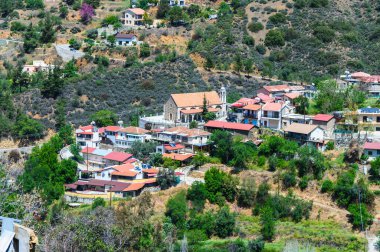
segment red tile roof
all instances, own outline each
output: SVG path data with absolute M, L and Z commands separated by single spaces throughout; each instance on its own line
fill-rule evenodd
M 272 86 L 264 86 L 263 88 L 269 92 L 274 92 L 285 91 L 289 90 L 289 86 L 287 85 L 274 85 Z
M 86 126 L 82 126 L 78 128 L 82 130 L 84 131 L 88 131 L 93 129 L 93 126 L 92 125 L 88 125 Z
M 144 169 L 142 170 L 144 173 L 155 174 L 159 173 L 159 170 L 157 169 L 152 168 L 148 169 Z
M 282 107 L 282 104 L 280 103 L 267 103 L 263 106 L 263 110 L 266 111 L 281 111 Z
M 90 147 L 86 147 L 84 148 L 83 148 L 81 152 L 84 153 L 91 153 L 95 150 L 97 149 L 95 148 Z
M 93 132 L 78 132 L 75 134 L 82 135 L 93 135 Z
M 130 127 L 123 128 L 118 131 L 123 132 L 129 134 L 139 135 L 143 135 L 149 132 L 149 131 L 142 128 L 130 126 Z
M 131 184 L 126 188 L 122 191 L 136 191 L 144 187 L 145 185 L 145 183 L 133 183 Z
M 143 9 L 139 8 L 131 8 L 126 11 L 130 11 L 137 15 L 144 15 L 145 11 Z
M 380 150 L 380 143 L 375 142 L 369 143 L 371 142 L 366 142 L 363 147 L 364 149 L 375 150 Z
M 180 113 L 187 114 L 195 114 L 202 113 L 203 111 L 203 109 L 185 109 L 180 111 L 182 112 Z M 217 112 L 220 111 L 216 108 L 208 108 L 208 112 Z
M 105 131 L 116 132 L 120 130 L 121 129 L 123 129 L 119 126 L 107 126 L 106 128 L 105 126 Z
M 327 114 L 318 114 L 314 116 L 313 119 L 313 120 L 318 121 L 322 121 L 327 122 L 331 120 L 331 118 L 332 120 L 334 116 Z
M 111 160 L 121 162 L 125 162 L 125 161 L 133 156 L 132 154 L 120 152 L 112 152 L 103 157 L 103 159 Z
M 245 131 L 249 131 L 255 126 L 251 124 L 235 123 L 231 122 L 215 121 L 208 121 L 204 126 L 206 127 L 223 129 L 238 130 Z
M 180 144 L 176 143 L 174 147 L 173 147 L 169 144 L 164 144 L 165 151 L 166 150 L 171 151 L 176 150 L 183 149 L 186 147 Z
M 212 134 L 208 132 L 200 129 L 195 129 L 197 128 L 190 129 L 186 127 L 182 126 L 178 126 L 176 127 L 170 128 L 164 131 L 164 133 L 168 133 L 185 135 L 189 137 L 206 136 L 210 135 Z
M 194 156 L 194 154 L 186 154 L 170 153 L 164 153 L 163 156 L 163 158 L 168 158 L 179 161 L 184 161 Z
M 368 77 L 365 77 L 361 78 L 362 81 L 366 83 L 379 83 L 380 81 L 380 75 L 372 75 Z
M 287 93 L 283 96 L 285 96 L 291 99 L 294 99 L 300 96 L 302 94 L 298 92 L 294 92 L 292 93 Z
M 209 92 L 203 92 L 189 93 L 171 94 L 171 96 L 174 101 L 178 107 L 192 107 L 203 106 L 204 98 L 206 98 L 208 106 L 214 105 L 218 105 L 222 104 L 222 103 L 218 94 L 216 91 L 211 91 Z
M 367 77 L 371 77 L 369 76 L 371 75 L 364 72 L 354 72 L 356 73 L 352 73 L 351 76 L 352 78 L 359 79 Z
M 255 104 L 250 104 L 248 105 L 243 107 L 244 110 L 256 111 L 261 109 L 261 105 Z
M 258 98 L 265 102 L 270 101 L 274 101 L 274 99 L 267 95 L 262 93 L 258 93 L 257 96 Z
M 128 163 L 126 164 L 116 166 L 112 167 L 117 170 L 113 172 L 112 171 L 112 175 L 125 176 L 129 177 L 133 177 L 137 175 L 139 173 L 135 171 L 133 171 L 134 167 L 132 164 Z

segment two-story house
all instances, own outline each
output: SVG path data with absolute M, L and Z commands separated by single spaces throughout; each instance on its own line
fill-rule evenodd
M 363 129 L 364 130 L 369 129 L 377 131 L 380 131 L 380 109 L 378 108 L 374 108 L 368 107 L 366 108 L 361 108 L 357 110 L 357 121 L 359 128 Z
M 137 127 L 129 126 L 131 127 L 121 128 L 117 131 L 117 135 L 115 135 L 115 140 L 114 144 L 118 147 L 123 148 L 130 148 L 134 142 L 144 142 L 149 139 L 150 139 L 150 135 L 149 135 L 147 130 Z
M 86 147 L 97 148 L 99 145 L 101 141 L 101 137 L 100 137 L 99 133 L 101 133 L 99 129 L 95 126 L 95 123 L 92 123 L 91 125 L 79 127 L 75 132 L 76 138 L 76 144 L 82 147 Z
M 200 149 L 204 149 L 208 145 L 208 141 L 211 133 L 200 129 L 191 129 L 181 126 L 177 126 L 179 127 L 170 128 L 166 130 L 160 132 L 156 132 L 151 138 L 160 142 L 168 144 L 171 143 L 179 143 L 185 146 L 185 151 L 193 152 Z
M 139 8 L 132 8 L 125 10 L 121 19 L 125 26 L 141 26 L 144 24 L 144 20 L 143 15 L 144 17 L 145 12 L 143 9 Z
M 256 104 L 250 104 L 245 106 L 241 109 L 243 110 L 244 123 L 249 124 L 251 124 L 257 127 L 260 127 L 260 122 L 262 114 L 262 106 L 264 105 Z
M 287 139 L 298 142 L 301 145 L 305 144 L 316 147 L 323 150 L 324 148 L 324 131 L 321 127 L 317 125 L 305 124 L 296 123 L 292 123 L 284 128 L 284 135 Z
M 331 133 L 333 132 L 335 128 L 336 120 L 333 115 L 325 114 L 316 114 L 312 119 L 312 124 L 317 125 L 319 125 L 321 128 L 327 132 Z
M 267 103 L 263 105 L 262 110 L 261 121 L 260 123 L 261 127 L 265 127 L 278 130 L 282 128 L 282 116 L 291 113 L 293 113 L 294 109 L 294 108 L 280 102 L 281 103 Z

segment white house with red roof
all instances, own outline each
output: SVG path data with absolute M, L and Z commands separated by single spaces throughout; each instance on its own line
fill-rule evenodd
M 137 45 L 139 41 L 136 35 L 131 33 L 118 33 L 115 35 L 116 43 L 119 46 L 130 46 Z
M 134 142 L 144 142 L 150 139 L 152 135 L 148 134 L 149 131 L 142 128 L 130 126 L 131 127 L 120 128 L 117 132 L 114 139 L 114 145 L 121 148 L 130 148 Z
M 290 106 L 282 102 L 274 103 L 270 102 L 272 103 L 267 103 L 263 105 L 262 110 L 261 121 L 260 126 L 269 128 L 279 130 L 282 128 L 282 124 L 283 116 L 290 113 L 293 113 L 294 109 L 294 107 L 290 107 Z
M 333 131 L 335 128 L 336 120 L 333 115 L 325 114 L 316 114 L 312 119 L 312 124 L 320 126 L 323 129 L 328 132 L 333 132 Z
M 95 148 L 99 147 L 100 141 L 101 143 L 101 138 L 99 134 L 99 129 L 95 126 L 95 122 L 90 125 L 84 126 L 79 127 L 75 132 L 76 138 L 76 144 L 82 147 L 88 147 Z
M 376 142 L 366 142 L 363 147 L 363 154 L 364 154 L 368 156 L 370 160 L 372 160 L 380 156 L 380 143 Z

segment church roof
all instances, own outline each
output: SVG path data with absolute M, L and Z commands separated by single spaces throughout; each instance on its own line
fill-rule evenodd
M 206 98 L 208 107 L 209 106 L 222 104 L 222 103 L 218 94 L 216 91 L 212 91 L 208 92 L 204 92 L 188 93 L 175 94 L 171 94 L 171 97 L 178 107 L 183 107 L 202 106 L 204 101 L 204 97 Z

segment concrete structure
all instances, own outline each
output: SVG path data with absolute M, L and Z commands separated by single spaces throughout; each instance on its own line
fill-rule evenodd
M 107 155 L 113 151 L 109 149 L 110 150 L 98 149 L 99 148 L 84 147 L 81 152 L 83 156 L 84 161 L 87 167 L 87 163 L 89 168 L 89 170 L 104 168 L 106 164 L 105 159 L 102 158 Z
M 292 124 L 284 128 L 284 135 L 287 139 L 295 141 L 302 145 L 305 144 L 311 145 L 323 150 L 324 144 L 324 131 L 320 126 L 316 125 L 304 124 L 296 123 L 292 123 Z
M 144 23 L 143 17 L 145 13 L 146 12 L 142 9 L 138 8 L 131 8 L 126 10 L 125 10 L 121 19 L 125 26 L 142 26 Z
M 282 116 L 282 128 L 283 128 L 293 123 L 311 124 L 312 120 L 312 116 L 307 115 L 295 114 L 286 114 Z
M 134 34 L 127 34 L 119 33 L 115 35 L 116 41 L 116 45 L 121 46 L 130 46 L 137 45 L 138 41 L 138 39 L 136 35 Z
M 369 143 L 371 142 L 366 142 L 363 147 L 363 154 L 367 155 L 369 158 L 369 160 L 372 160 L 380 156 L 380 143 L 375 142 Z
M 1 225 L 0 244 L 0 252 L 31 252 L 36 251 L 36 246 L 38 243 L 38 238 L 35 234 L 33 230 L 19 224 L 22 221 L 14 219 L 0 216 Z
M 122 148 L 130 148 L 134 142 L 145 142 L 145 141 L 150 139 L 151 137 L 148 133 L 149 131 L 142 128 L 129 126 L 131 127 L 122 128 L 117 131 L 117 135 L 115 137 L 115 143 L 114 141 L 115 146 Z
M 357 119 L 357 125 L 364 129 L 368 129 L 376 131 L 380 131 L 380 109 L 378 108 L 374 108 L 369 107 L 365 108 L 361 108 L 357 110 L 357 115 L 356 113 Z
M 262 115 L 262 106 L 264 105 L 254 104 L 251 104 L 247 105 L 242 108 L 243 112 L 243 122 L 246 124 L 251 124 L 257 127 L 260 127 L 260 122 Z
M 176 122 L 188 123 L 194 120 L 199 121 L 203 121 L 202 114 L 205 101 L 208 111 L 216 114 L 219 118 L 227 115 L 226 90 L 223 86 L 219 91 L 219 95 L 216 91 L 205 92 L 189 93 L 176 94 L 172 94 L 164 106 L 164 119 L 169 121 Z
M 114 151 L 102 157 L 105 162 L 105 167 L 113 166 L 116 165 L 120 165 L 124 163 L 129 159 L 132 158 L 132 154 L 127 153 L 123 152 L 116 152 Z

